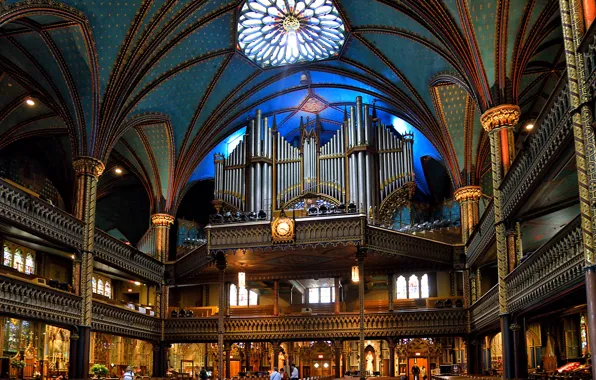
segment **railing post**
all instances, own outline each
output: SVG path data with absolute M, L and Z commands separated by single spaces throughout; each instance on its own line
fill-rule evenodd
M 89 373 L 90 341 L 92 310 L 92 286 L 95 224 L 97 186 L 98 180 L 105 168 L 103 162 L 91 157 L 78 157 L 73 162 L 73 167 L 75 171 L 77 188 L 76 193 L 75 214 L 84 224 L 82 240 L 82 248 L 80 270 L 80 282 L 79 287 L 82 298 L 82 306 L 78 345 L 79 356 L 74 375 L 78 379 L 86 379 Z

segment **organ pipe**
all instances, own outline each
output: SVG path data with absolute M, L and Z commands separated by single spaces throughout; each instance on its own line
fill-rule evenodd
M 356 97 L 355 106 L 347 107 L 343 125 L 326 141 L 321 141 L 321 128 L 318 117 L 314 127 L 301 122 L 299 143 L 295 145 L 289 141 L 276 130 L 275 121 L 272 128 L 268 118 L 263 116 L 262 111 L 257 111 L 255 118 L 248 123 L 247 133 L 227 157 L 219 153 L 214 156 L 215 172 L 214 191 L 216 200 L 223 201 L 232 208 L 247 212 L 264 210 L 268 213 L 273 209 L 284 207 L 291 200 L 297 201 L 304 193 L 316 193 L 335 203 L 353 203 L 364 213 L 374 212 L 383 200 L 406 183 L 413 181 L 413 137 L 412 133 L 400 134 L 390 125 L 384 125 L 376 119 L 372 118 L 369 105 L 363 104 L 361 97 Z

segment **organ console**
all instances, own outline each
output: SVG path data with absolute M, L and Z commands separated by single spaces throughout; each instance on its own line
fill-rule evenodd
M 334 205 L 354 203 L 360 211 L 372 216 L 384 200 L 403 186 L 414 181 L 413 158 L 413 137 L 412 133 L 400 134 L 390 125 L 384 125 L 376 117 L 376 112 L 358 96 L 355 105 L 345 110 L 344 122 L 328 142 L 321 142 L 321 128 L 318 118 L 313 128 L 300 122 L 300 140 L 296 147 L 277 131 L 275 120 L 270 124 L 268 118 L 264 118 L 261 111 L 257 111 L 255 119 L 251 120 L 241 141 L 227 157 L 221 154 L 215 154 L 215 200 L 222 203 L 226 209 L 245 212 L 271 211 L 296 207 L 303 199 L 322 200 Z

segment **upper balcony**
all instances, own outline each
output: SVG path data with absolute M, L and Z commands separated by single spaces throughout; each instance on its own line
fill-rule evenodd
M 161 320 L 155 317 L 140 313 L 122 306 L 115 305 L 101 300 L 94 299 L 92 307 L 92 329 L 95 331 L 100 331 L 123 336 L 130 336 L 141 339 L 154 340 L 158 340 L 160 336 L 161 326 Z
M 28 239 L 43 239 L 53 244 L 75 250 L 82 250 L 83 222 L 75 217 L 4 180 L 0 179 L 0 218 L 6 222 L 4 229 L 11 233 L 23 234 Z M 163 278 L 164 268 L 163 264 L 151 257 L 96 228 L 95 237 L 95 256 L 98 261 L 118 268 L 152 282 L 160 283 Z

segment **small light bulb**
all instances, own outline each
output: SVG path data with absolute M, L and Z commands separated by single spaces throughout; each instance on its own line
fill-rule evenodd
M 128 292 L 132 292 L 132 289 L 130 288 L 129 287 Z
M 36 105 L 35 104 L 35 102 L 31 99 L 30 98 L 26 100 L 26 103 L 30 106 Z
M 115 173 L 119 174 L 123 174 L 121 173 L 123 172 L 121 168 L 115 168 Z
M 528 130 L 532 130 L 534 127 L 534 123 L 528 123 L 527 125 L 526 123 L 525 129 Z
M 138 286 L 142 284 L 141 283 L 137 281 L 135 281 L 134 284 Z

